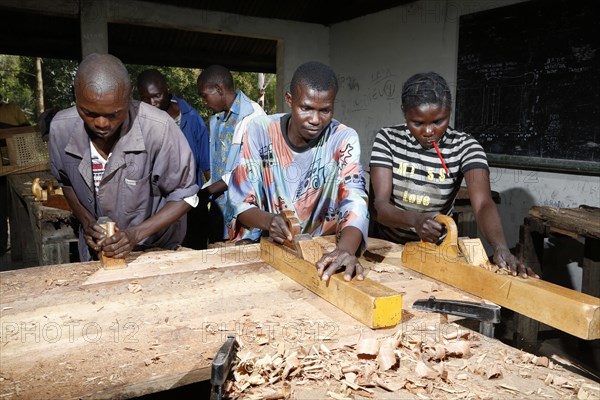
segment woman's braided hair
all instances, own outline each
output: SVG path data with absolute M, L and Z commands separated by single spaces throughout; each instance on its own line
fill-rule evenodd
M 401 100 L 402 100 L 402 111 L 406 112 L 414 107 L 417 107 L 424 104 L 436 104 L 450 109 L 452 100 L 450 89 L 445 79 L 435 72 L 429 72 L 427 73 L 418 73 L 410 77 L 403 85 Z

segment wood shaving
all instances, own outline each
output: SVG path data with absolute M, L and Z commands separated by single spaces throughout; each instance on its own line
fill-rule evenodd
M 436 379 L 441 374 L 439 372 L 423 361 L 419 361 L 416 366 L 415 368 L 415 372 L 419 378 L 434 379 Z
M 445 398 L 473 400 L 493 399 L 503 392 L 511 396 L 531 394 L 538 398 L 565 396 L 568 389 L 573 395 L 578 389 L 582 400 L 598 399 L 592 388 L 583 388 L 556 373 L 545 374 L 540 381 L 531 379 L 531 372 L 546 365 L 544 357 L 537 357 L 529 354 L 498 350 L 478 353 L 476 343 L 465 339 L 470 335 L 458 335 L 461 339 L 449 340 L 428 333 L 418 334 L 413 330 L 409 336 L 400 330 L 390 336 L 362 338 L 355 343 L 330 346 L 318 342 L 313 345 L 295 346 L 290 341 L 275 343 L 272 337 L 268 344 L 259 345 L 260 340 L 251 340 L 252 349 L 240 349 L 228 395 L 231 399 L 266 399 L 268 395 L 275 399 L 294 400 L 289 391 L 285 394 L 279 387 L 288 385 L 322 388 L 322 396 L 335 399 L 376 398 L 382 390 L 403 397 L 402 391 L 423 398 Z M 486 381 L 494 382 L 515 377 L 530 382 L 526 390 L 504 384 L 489 384 L 486 392 L 480 384 Z M 475 355 L 476 360 L 469 360 L 470 355 Z M 547 390 L 542 392 L 540 384 Z M 153 364 L 159 360 L 150 360 Z
M 596 399 L 596 400 L 600 398 L 600 387 L 597 385 L 592 386 L 592 385 L 585 383 L 583 384 L 582 384 L 577 393 L 577 399 L 580 400 L 589 400 Z
M 549 359 L 546 357 L 540 357 L 534 356 L 531 360 L 532 363 L 538 366 L 549 367 Z
M 461 357 L 465 357 L 470 355 L 470 342 L 465 340 L 454 341 L 449 343 L 445 346 L 446 348 L 446 352 L 448 356 Z
M 353 400 L 352 398 L 344 396 L 345 395 L 338 394 L 334 392 L 329 391 L 328 390 L 327 395 L 336 400 Z
M 386 371 L 394 367 L 397 363 L 394 340 L 392 339 L 388 339 L 383 342 L 379 348 L 379 351 L 376 359 L 379 364 L 379 371 Z
M 379 264 L 374 264 L 370 269 L 371 271 L 379 273 L 388 272 L 393 273 L 397 271 L 399 269 L 396 267 L 388 264 L 384 264 L 383 263 Z
M 427 355 L 429 360 L 433 360 L 440 361 L 445 359 L 446 357 L 446 347 L 443 345 L 438 343 L 431 346 L 428 346 L 424 347 L 424 354 L 426 354 Z
M 134 281 L 130 283 L 129 283 L 127 287 L 127 288 L 129 292 L 134 294 L 139 292 L 142 291 L 142 285 L 137 282 L 138 281 Z
M 502 373 L 497 364 L 495 362 L 489 369 L 486 374 L 487 379 L 498 379 L 502 378 Z
M 569 380 L 561 376 L 554 376 L 553 381 L 552 379 L 552 384 L 556 386 L 563 386 L 574 387 L 574 385 L 569 382 Z
M 379 348 L 379 341 L 374 338 L 364 338 L 359 341 L 356 348 L 357 357 L 363 359 L 373 359 L 378 356 Z
M 500 388 L 508 390 L 512 392 L 519 393 L 521 393 L 519 389 L 516 388 L 505 384 L 503 384 L 499 385 Z
M 381 379 L 375 373 L 372 377 L 372 381 L 378 386 L 387 391 L 392 392 L 394 391 L 394 389 Z

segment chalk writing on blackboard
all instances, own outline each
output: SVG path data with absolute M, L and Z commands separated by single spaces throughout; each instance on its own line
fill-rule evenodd
M 456 111 L 455 124 L 457 129 L 470 133 L 478 139 L 488 154 L 493 154 L 552 160 L 559 164 L 566 164 L 570 161 L 600 163 L 600 32 L 597 21 L 599 16 L 593 6 L 593 0 L 575 1 L 558 0 L 549 2 L 536 0 L 462 16 L 460 16 Z

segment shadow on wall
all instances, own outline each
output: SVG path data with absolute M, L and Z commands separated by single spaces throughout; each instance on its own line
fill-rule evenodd
M 514 248 L 519 240 L 519 230 L 529 212 L 530 208 L 536 205 L 533 197 L 525 190 L 521 188 L 513 188 L 500 193 L 501 200 L 498 208 L 507 242 L 509 248 Z

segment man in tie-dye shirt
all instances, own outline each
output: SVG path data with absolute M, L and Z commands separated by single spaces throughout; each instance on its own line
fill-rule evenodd
M 333 251 L 325 255 L 316 265 L 319 274 L 325 281 L 339 269 L 345 267 L 345 279 L 349 281 L 354 273 L 359 280 L 364 279 L 363 269 L 356 256 L 366 247 L 368 223 L 367 196 L 362 168 L 360 164 L 360 145 L 356 131 L 333 119 L 334 104 L 338 86 L 335 74 L 329 66 L 316 62 L 309 62 L 300 66 L 295 72 L 285 98 L 292 113 L 258 117 L 250 122 L 244 136 L 239 164 L 234 171 L 228 192 L 229 201 L 234 210 L 230 240 L 239 237 L 245 228 L 260 228 L 278 243 L 293 239 L 281 212 L 286 209 L 294 211 L 300 222 L 302 232 L 315 236 L 336 234 L 337 246 Z

